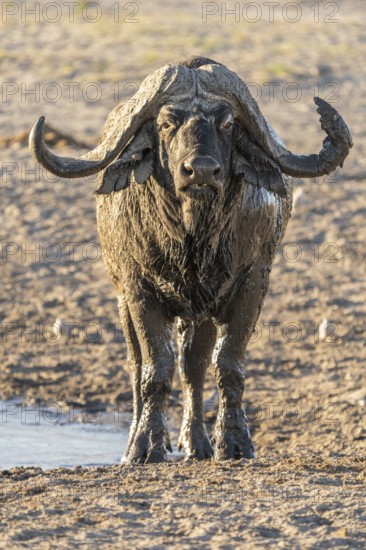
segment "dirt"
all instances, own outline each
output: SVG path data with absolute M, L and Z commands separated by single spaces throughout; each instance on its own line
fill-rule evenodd
M 2 473 L 4 521 L 6 528 L 3 538 L 4 547 L 26 547 L 30 545 L 40 548 L 83 548 L 106 547 L 163 548 L 176 544 L 185 549 L 194 547 L 234 549 L 238 547 L 260 548 L 267 547 L 292 548 L 363 548 L 365 544 L 365 510 L 362 504 L 364 500 L 365 462 L 361 459 L 346 457 L 329 458 L 310 452 L 305 456 L 269 456 L 253 461 L 230 461 L 219 465 L 212 462 L 189 464 L 178 462 L 159 465 L 62 469 L 42 471 L 36 468 L 18 468 Z
M 45 470 L 18 468 L 1 472 L 1 547 L 113 547 L 162 548 L 172 544 L 190 547 L 364 548 L 366 543 L 365 456 L 366 427 L 365 344 L 366 283 L 365 279 L 366 135 L 363 126 L 366 109 L 366 45 L 361 1 L 319 3 L 318 15 L 310 2 L 299 2 L 302 11 L 298 22 L 282 1 L 270 21 L 265 4 L 261 3 L 262 16 L 256 23 L 243 2 L 238 22 L 217 4 L 219 12 L 203 21 L 205 5 L 191 1 L 178 4 L 161 0 L 148 6 L 138 4 L 138 14 L 120 6 L 119 23 L 114 23 L 113 2 L 100 2 L 102 17 L 91 24 L 80 4 L 71 23 L 64 4 L 60 21 L 51 24 L 52 9 L 37 20 L 19 12 L 1 24 L 0 66 L 2 83 L 1 122 L 0 326 L 1 330 L 0 398 L 10 401 L 20 397 L 27 404 L 47 401 L 106 409 L 130 406 L 131 394 L 125 348 L 112 287 L 105 272 L 97 239 L 94 206 L 95 179 L 65 181 L 36 170 L 23 137 L 39 116 L 45 113 L 58 154 L 68 155 L 85 151 L 82 145 L 95 145 L 107 114 L 124 97 L 128 98 L 146 74 L 166 63 L 192 53 L 209 56 L 234 69 L 259 94 L 262 111 L 291 150 L 300 153 L 319 152 L 323 138 L 313 100 L 315 93 L 334 104 L 349 125 L 355 145 L 343 168 L 330 177 L 295 182 L 295 209 L 271 275 L 270 291 L 248 350 L 245 400 L 258 458 L 251 461 L 190 464 L 178 461 L 156 466 L 122 466 Z M 175 444 L 181 413 L 180 382 L 177 376 L 167 412 Z M 205 390 L 207 427 L 212 430 L 217 402 L 214 380 L 209 372 Z

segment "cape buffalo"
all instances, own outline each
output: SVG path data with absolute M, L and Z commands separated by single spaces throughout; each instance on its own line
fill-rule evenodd
M 174 320 L 179 319 L 180 347 L 179 365 L 184 395 L 184 411 L 179 443 L 188 458 L 204 459 L 214 455 L 216 459 L 254 457 L 254 451 L 242 402 L 244 386 L 244 353 L 257 321 L 266 292 L 273 259 L 290 217 L 292 197 L 291 176 L 310 177 L 328 174 L 344 162 L 352 144 L 348 128 L 337 112 L 323 100 L 315 98 L 322 127 L 327 134 L 320 154 L 298 156 L 290 152 L 265 119 L 243 81 L 223 65 L 202 57 L 191 57 L 183 61 L 164 66 L 146 78 L 132 99 L 116 107 L 108 117 L 100 144 L 94 150 L 79 158 L 56 157 L 46 146 L 43 139 L 44 116 L 34 126 L 30 138 L 31 154 L 48 170 L 61 177 L 74 178 L 100 173 L 96 202 L 99 235 L 107 269 L 116 289 L 121 320 L 128 347 L 134 398 L 133 421 L 124 460 L 143 463 L 165 461 L 171 448 L 164 412 L 166 399 L 171 387 L 175 361 L 172 338 Z M 219 407 L 213 437 L 209 440 L 204 423 L 202 395 L 206 369 L 212 362 L 219 392 Z

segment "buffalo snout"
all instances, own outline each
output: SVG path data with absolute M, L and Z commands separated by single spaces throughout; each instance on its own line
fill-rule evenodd
M 219 185 L 222 178 L 222 167 L 219 161 L 210 156 L 194 156 L 184 161 L 181 166 L 181 176 L 185 181 L 187 189 L 192 186 L 217 188 Z

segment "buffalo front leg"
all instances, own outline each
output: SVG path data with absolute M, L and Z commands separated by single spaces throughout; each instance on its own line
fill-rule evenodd
M 167 449 L 172 453 L 165 416 L 165 410 L 166 400 L 171 388 L 174 369 L 174 355 L 172 347 L 172 320 L 166 316 L 161 305 L 155 302 L 152 296 L 144 297 L 139 296 L 129 302 L 129 310 L 141 351 L 141 363 L 140 394 L 142 407 L 136 428 L 134 431 L 126 457 L 127 462 L 145 463 L 162 462 L 167 460 Z
M 137 336 L 125 298 L 119 295 L 118 300 L 118 306 L 121 323 L 127 346 L 129 367 L 132 387 L 133 391 L 133 415 L 129 435 L 128 443 L 122 461 L 125 461 L 135 437 L 137 428 L 141 415 L 143 406 L 141 394 L 141 383 L 142 361 L 140 345 L 138 341 Z
M 180 374 L 182 383 L 184 407 L 182 425 L 178 445 L 179 449 L 183 448 L 187 459 L 195 458 L 200 459 L 210 458 L 213 454 L 213 450 L 207 435 L 203 414 L 203 388 L 206 370 L 211 361 L 215 340 L 216 330 L 212 321 L 208 320 L 201 323 L 182 323 L 180 327 L 181 337 L 181 343 L 179 363 Z
M 244 388 L 244 359 L 245 351 L 260 313 L 262 302 L 268 288 L 269 269 L 264 257 L 263 260 L 254 265 L 238 289 L 237 294 L 225 313 L 224 321 L 218 320 L 218 335 L 216 347 L 214 353 L 214 369 L 219 392 L 219 408 L 213 438 L 215 445 L 215 459 L 219 460 L 232 458 L 236 459 L 245 458 L 251 458 L 255 456 L 246 416 L 242 403 Z

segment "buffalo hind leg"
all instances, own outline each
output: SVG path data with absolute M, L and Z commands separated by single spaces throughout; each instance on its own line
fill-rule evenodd
M 166 399 L 171 390 L 172 380 L 174 369 L 174 353 L 172 347 L 172 319 L 168 319 L 159 303 L 155 302 L 153 296 L 132 297 L 128 307 L 140 346 L 141 354 L 141 367 L 140 390 L 142 409 L 136 428 L 131 436 L 131 441 L 126 458 L 126 462 L 145 463 L 152 463 L 167 461 L 167 449 L 172 453 L 165 416 Z
M 182 425 L 177 449 L 183 448 L 187 459 L 205 459 L 213 456 L 213 450 L 207 435 L 203 414 L 203 388 L 206 371 L 210 363 L 215 342 L 216 330 L 212 321 L 208 320 L 201 323 L 184 323 L 180 324 L 181 340 L 179 366 L 183 390 L 183 397 L 184 405 Z
M 219 392 L 219 408 L 214 433 L 215 459 L 219 460 L 232 458 L 237 459 L 254 457 L 254 450 L 242 401 L 244 389 L 244 354 L 259 315 L 264 297 L 268 288 L 270 258 L 264 255 L 253 267 L 242 283 L 235 298 L 225 314 L 225 320 L 218 322 L 218 337 L 214 355 L 215 375 Z

